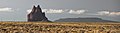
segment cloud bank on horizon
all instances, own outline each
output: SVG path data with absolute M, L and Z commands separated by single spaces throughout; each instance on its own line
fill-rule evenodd
M 87 10 L 75 10 L 77 11 L 73 10 L 68 10 L 56 9 L 42 9 L 42 12 L 49 13 L 63 13 L 67 11 L 69 11 L 66 13 L 75 14 L 81 14 L 85 12 Z M 28 12 L 26 13 L 30 13 L 32 10 L 30 9 L 26 11 Z
M 63 13 L 65 11 L 61 10 L 51 9 L 42 9 L 42 12 L 49 13 Z M 28 12 L 26 13 L 29 13 L 33 10 L 30 9 L 26 11 Z
M 101 11 L 97 13 L 99 14 L 97 15 L 103 15 L 114 16 L 120 16 L 120 12 L 115 12 L 105 11 Z
M 87 14 L 83 14 L 88 11 L 90 10 L 68 10 L 66 11 L 62 9 L 42 9 L 42 12 L 49 13 L 57 14 L 56 13 L 58 14 L 63 13 L 74 14 L 74 15 L 77 14 L 81 14 L 85 15 Z M 104 11 L 99 11 L 99 12 L 88 14 L 87 15 L 95 15 L 108 16 L 119 16 L 120 14 L 120 12 L 116 12 Z M 30 9 L 26 11 L 28 12 L 26 13 L 29 13 L 33 10 Z
M 15 11 L 11 8 L 5 7 L 7 8 L 0 8 L 0 12 L 10 12 Z

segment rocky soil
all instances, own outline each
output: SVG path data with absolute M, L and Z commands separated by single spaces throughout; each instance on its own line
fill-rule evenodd
M 102 22 L 103 23 L 97 22 L 91 22 L 93 23 L 85 22 L 69 22 L 71 23 L 67 22 L 51 22 L 53 23 L 47 22 L 0 22 L 0 33 L 120 33 L 120 23 L 110 23 L 112 22 L 108 23 L 109 22 L 104 23 Z

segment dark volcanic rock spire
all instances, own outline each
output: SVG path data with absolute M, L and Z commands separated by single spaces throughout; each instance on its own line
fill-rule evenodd
M 33 8 L 31 12 L 27 15 L 28 19 L 28 21 L 41 21 L 48 22 L 50 21 L 46 18 L 45 13 L 46 12 L 42 12 L 42 10 L 39 5 L 37 7 L 33 6 Z
M 36 7 L 36 11 L 34 12 L 38 12 L 42 13 L 42 11 L 39 5 Z
M 31 12 L 32 13 L 34 13 L 36 9 L 36 7 L 34 5 L 33 8 Z

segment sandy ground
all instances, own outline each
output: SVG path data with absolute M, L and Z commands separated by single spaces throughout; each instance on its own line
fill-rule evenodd
M 104 23 L 102 22 L 90 22 L 92 23 L 88 22 L 0 22 L 0 33 L 120 33 L 120 23 L 105 22 Z

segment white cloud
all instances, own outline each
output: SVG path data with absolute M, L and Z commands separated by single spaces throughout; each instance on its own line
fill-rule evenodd
M 106 15 L 111 16 L 120 15 L 120 12 L 112 12 L 106 11 L 102 11 L 97 13 L 99 14 L 97 15 Z
M 78 10 L 74 11 L 76 10 L 70 10 L 69 12 L 69 10 L 57 9 L 42 9 L 42 12 L 49 13 L 64 13 L 66 11 L 67 12 L 68 10 L 68 13 L 73 14 L 81 14 L 85 12 L 87 10 Z M 32 12 L 31 11 L 31 9 L 27 10 L 28 13 Z
M 120 12 L 111 12 L 110 15 L 120 15 Z
M 110 12 L 108 11 L 102 11 L 97 13 L 99 14 L 97 15 L 109 15 Z
M 47 12 L 49 10 L 47 9 L 42 9 L 42 12 Z
M 4 11 L 8 12 L 15 11 L 11 8 L 0 8 L 0 11 L 4 12 Z
M 74 11 L 76 10 L 71 10 L 67 13 L 76 14 L 81 14 L 85 12 L 87 10 L 80 10 Z
M 53 9 L 46 10 L 46 13 L 63 13 L 64 11 L 60 9 L 58 10 L 54 9 Z
M 42 9 L 42 12 L 51 13 L 63 13 L 65 11 L 61 10 L 51 9 Z M 32 12 L 31 11 L 31 9 L 27 10 L 28 13 Z
M 28 12 L 26 13 L 29 13 L 33 10 L 30 9 L 26 11 Z

